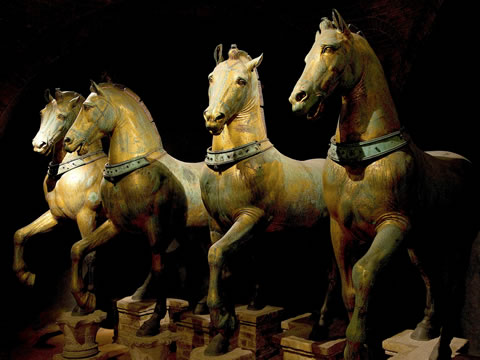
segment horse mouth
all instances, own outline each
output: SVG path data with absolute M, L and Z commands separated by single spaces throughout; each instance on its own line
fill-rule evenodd
M 317 98 L 308 111 L 306 116 L 308 120 L 317 120 L 320 116 L 320 115 L 324 110 L 325 107 L 324 102 L 324 97 L 322 96 L 317 96 Z
M 34 146 L 33 148 L 34 152 L 38 153 L 42 155 L 49 155 L 49 154 L 51 151 L 52 147 L 47 145 L 41 146 Z
M 85 141 L 78 142 L 70 141 L 69 143 L 65 143 L 64 146 L 65 150 L 70 153 L 72 153 L 76 151 L 79 155 L 83 155 L 87 153 L 88 152 L 88 148 L 85 143 Z

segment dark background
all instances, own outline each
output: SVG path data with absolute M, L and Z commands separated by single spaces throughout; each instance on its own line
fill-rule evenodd
M 28 264 L 37 274 L 37 284 L 30 290 L 19 284 L 11 269 L 14 232 L 48 210 L 42 191 L 42 183 L 49 160 L 32 151 L 31 141 L 39 127 L 39 111 L 45 106 L 44 89 L 74 90 L 88 96 L 90 79 L 101 82 L 106 74 L 115 82 L 126 85 L 142 98 L 156 122 L 166 150 L 180 161 L 202 161 L 212 138 L 204 128 L 202 113 L 207 106 L 207 76 L 214 68 L 213 49 L 222 42 L 226 52 L 233 42 L 254 57 L 264 53 L 264 59 L 258 70 L 263 87 L 266 120 L 269 138 L 283 154 L 299 160 L 325 156 L 329 140 L 335 129 L 339 101 L 333 101 L 323 120 L 312 123 L 292 115 L 288 97 L 303 69 L 303 60 L 313 43 L 315 32 L 322 17 L 330 17 L 332 8 L 338 9 L 346 21 L 360 28 L 382 61 L 402 122 L 420 148 L 427 150 L 449 150 L 462 154 L 476 163 L 480 160 L 476 145 L 478 132 L 476 107 L 478 55 L 474 54 L 474 26 L 472 12 L 459 1 L 366 0 L 269 3 L 265 1 L 223 2 L 154 2 L 121 0 L 53 1 L 32 0 L 28 1 L 3 1 L 0 7 L 1 58 L 0 79 L 0 149 L 2 162 L 1 269 L 2 298 L 7 315 L 0 323 L 4 340 L 14 344 L 17 333 L 28 326 L 41 327 L 56 316 L 53 310 L 71 306 L 71 300 L 64 278 L 69 266 L 69 247 L 80 238 L 74 224 L 30 240 L 25 251 Z M 324 286 L 322 256 L 315 253 L 323 249 L 310 235 L 280 236 L 266 274 L 276 279 L 270 283 L 270 302 L 288 306 L 292 313 L 306 311 L 317 301 Z M 378 308 L 378 320 L 387 335 L 415 325 L 423 310 L 423 291 L 420 278 L 412 273 L 412 268 L 404 256 L 398 258 L 383 282 L 388 294 Z M 140 283 L 148 268 L 148 250 L 143 242 L 130 236 L 123 236 L 100 251 L 99 280 L 102 285 L 106 305 L 109 299 L 129 295 Z

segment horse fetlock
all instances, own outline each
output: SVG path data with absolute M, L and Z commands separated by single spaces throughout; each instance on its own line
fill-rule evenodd
M 24 271 L 23 269 L 16 272 L 16 275 L 20 282 L 27 285 L 28 286 L 32 287 L 35 283 L 36 275 L 28 271 Z
M 72 291 L 72 293 L 78 305 L 83 309 L 88 312 L 95 310 L 96 306 L 96 295 L 90 292 L 76 291 Z
M 368 358 L 368 352 L 366 347 L 363 343 L 347 340 L 344 352 L 344 359 L 347 360 L 367 360 Z
M 412 339 L 420 341 L 426 341 L 430 340 L 439 336 L 440 332 L 440 328 L 432 323 L 429 318 L 425 317 L 422 321 L 418 323 L 415 329 L 410 336 Z
M 221 330 L 227 333 L 232 333 L 235 331 L 237 324 L 237 320 L 235 314 L 227 310 L 225 307 L 222 306 L 217 308 L 210 308 L 210 317 L 213 324 L 216 329 Z

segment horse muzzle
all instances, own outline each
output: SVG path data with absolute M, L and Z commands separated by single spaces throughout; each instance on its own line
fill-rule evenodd
M 83 155 L 87 153 L 88 152 L 87 147 L 86 145 L 85 147 L 85 140 L 80 140 L 72 138 L 68 136 L 67 135 L 64 139 L 64 148 L 66 151 L 71 153 L 77 151 L 79 155 Z
M 208 131 L 213 135 L 219 135 L 223 130 L 225 124 L 225 120 L 226 116 L 223 112 L 217 112 L 213 113 L 211 112 L 207 109 L 204 113 L 205 124 Z
M 32 144 L 34 152 L 40 153 L 40 154 L 44 155 L 48 153 L 50 149 L 50 147 L 47 139 L 42 139 L 42 140 L 35 138 L 34 138 L 32 142 Z

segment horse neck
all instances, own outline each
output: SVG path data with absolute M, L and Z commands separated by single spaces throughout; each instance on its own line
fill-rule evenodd
M 116 119 L 114 127 L 111 135 L 109 153 L 109 163 L 114 164 L 126 161 L 136 157 L 144 155 L 158 149 L 162 149 L 163 147 L 158 131 L 152 119 L 141 109 L 134 109 L 126 107 L 119 107 L 120 115 Z
M 260 89 L 259 92 L 250 98 L 250 99 L 242 110 L 234 116 L 232 120 L 227 124 L 221 134 L 213 138 L 212 150 L 217 151 L 234 148 L 251 142 L 263 140 L 267 138 L 267 134 L 264 116 L 262 96 Z
M 358 142 L 373 139 L 390 133 L 397 130 L 401 127 L 393 100 L 391 96 L 383 70 L 379 61 L 372 49 L 369 57 L 362 56 L 365 61 L 360 79 L 350 92 L 342 97 L 342 106 L 335 137 L 337 142 Z
M 69 153 L 65 151 L 63 138 L 55 144 L 53 149 L 52 156 L 52 162 L 58 164 L 69 161 L 73 160 L 79 157 L 78 152 Z M 93 143 L 88 146 L 88 151 L 87 155 L 98 151 L 103 150 L 101 140 L 97 140 L 97 141 Z

